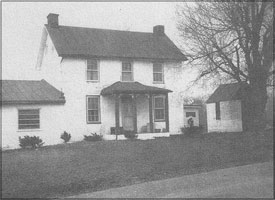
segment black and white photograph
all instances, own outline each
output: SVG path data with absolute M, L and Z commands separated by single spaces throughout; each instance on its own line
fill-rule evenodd
M 1 30 L 2 41 L 1 72 L 1 169 L 2 183 L 1 198 L 6 199 L 52 198 L 56 199 L 107 198 L 274 198 L 274 83 L 274 21 L 273 0 L 240 0 L 149 2 L 118 2 L 12 1 L 3 0 L 1 4 L 2 17 Z

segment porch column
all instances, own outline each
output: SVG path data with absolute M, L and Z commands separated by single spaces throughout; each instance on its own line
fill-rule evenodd
M 168 96 L 168 92 L 165 96 L 165 117 L 166 127 L 166 131 L 169 132 L 169 106 L 168 99 L 169 101 Z
M 119 121 L 120 123 L 119 110 L 119 101 L 120 99 L 119 94 L 116 94 L 115 99 L 115 125 L 116 125 L 115 127 L 116 141 L 117 139 L 120 128 L 120 124 Z
M 149 97 L 149 118 L 150 132 L 153 133 L 154 131 L 153 125 L 153 121 L 152 106 L 152 95 L 150 92 Z
M 137 113 L 136 98 L 136 94 L 134 94 L 133 97 L 132 101 L 133 99 L 133 118 L 134 128 L 134 132 L 137 133 Z

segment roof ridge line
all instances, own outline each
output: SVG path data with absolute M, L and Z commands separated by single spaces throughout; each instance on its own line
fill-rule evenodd
M 134 33 L 140 33 L 149 34 L 153 34 L 153 32 L 149 32 L 135 31 L 119 30 L 115 29 L 99 28 L 85 27 L 75 26 L 71 26 L 59 25 L 59 27 L 63 27 L 74 28 L 91 29 L 97 30 L 110 31 L 119 32 Z M 50 26 L 47 24 L 43 24 L 48 28 Z M 55 28 L 53 29 L 57 29 L 59 28 Z M 51 26 L 50 28 L 52 28 Z

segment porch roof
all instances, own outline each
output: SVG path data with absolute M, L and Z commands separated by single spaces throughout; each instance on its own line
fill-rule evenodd
M 152 93 L 157 94 L 165 94 L 172 91 L 167 89 L 144 85 L 138 82 L 122 82 L 118 81 L 111 85 L 103 89 L 102 88 L 101 95 L 124 94 L 147 94 Z

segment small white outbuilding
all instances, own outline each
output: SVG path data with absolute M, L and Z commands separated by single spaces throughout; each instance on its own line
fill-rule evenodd
M 247 83 L 232 83 L 230 84 L 223 84 L 219 86 L 209 98 L 206 102 L 207 104 L 207 120 L 208 132 L 239 132 L 243 131 L 247 129 L 247 120 L 249 111 L 247 108 L 245 98 L 249 88 Z

